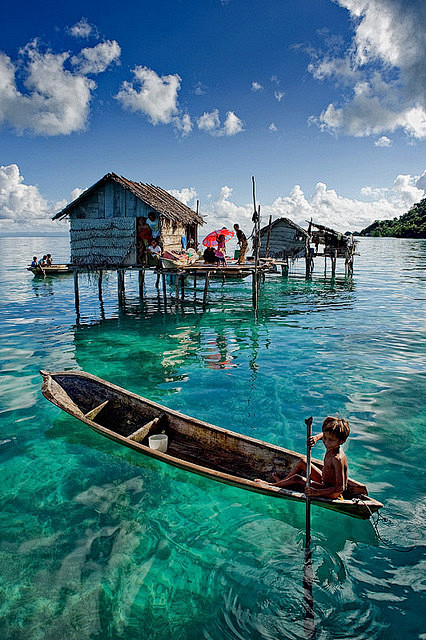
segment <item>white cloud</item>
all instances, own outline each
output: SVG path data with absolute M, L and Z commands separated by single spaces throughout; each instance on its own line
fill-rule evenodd
M 228 136 L 232 136 L 244 130 L 242 120 L 237 117 L 233 111 L 227 111 L 226 118 L 224 123 L 223 132 L 224 130 L 224 135 Z
M 166 124 L 171 123 L 173 117 L 178 114 L 178 103 L 177 98 L 181 83 L 181 79 L 178 74 L 163 76 L 160 77 L 154 70 L 142 66 L 138 66 L 133 69 L 135 80 L 132 82 L 124 81 L 119 92 L 115 97 L 124 107 L 134 112 L 144 113 L 154 125 L 161 123 Z
M 188 113 L 181 116 L 177 116 L 173 118 L 173 123 L 176 129 L 181 132 L 182 136 L 186 136 L 192 131 L 193 125 L 191 118 Z
M 180 190 L 173 189 L 169 189 L 168 192 L 174 197 L 186 205 L 191 206 L 196 200 L 197 192 L 193 186 L 189 188 L 184 188 Z
M 383 136 L 374 142 L 375 146 L 380 147 L 389 147 L 392 145 L 392 141 L 386 136 Z
M 67 227 L 53 223 L 50 219 L 54 213 L 67 203 L 49 203 L 40 193 L 37 186 L 24 184 L 24 178 L 20 173 L 19 168 L 15 163 L 7 166 L 0 166 L 0 232 L 30 232 L 34 231 L 51 232 L 65 231 Z
M 109 63 L 119 55 L 119 45 L 114 42 L 101 43 L 92 49 L 88 48 L 74 58 L 80 60 L 80 68 L 72 73 L 65 65 L 70 61 L 70 54 L 66 52 L 55 54 L 48 50 L 44 52 L 40 51 L 38 41 L 34 40 L 20 51 L 20 58 L 16 64 L 4 53 L 0 52 L 0 124 L 5 123 L 16 129 L 18 133 L 29 131 L 37 135 L 53 136 L 58 135 L 67 135 L 84 129 L 87 123 L 90 103 L 96 83 L 84 74 L 90 71 L 98 73 L 105 70 Z M 28 92 L 24 93 L 18 90 L 14 75 L 18 70 L 24 73 L 24 86 Z
M 197 120 L 198 128 L 201 130 L 209 132 L 213 132 L 220 128 L 219 110 L 216 109 L 211 112 L 206 112 Z
M 251 85 L 251 91 L 255 92 L 263 90 L 263 86 L 259 83 L 255 81 L 253 81 Z
M 272 121 L 268 128 L 270 130 L 268 131 L 274 132 L 278 131 L 278 129 L 274 123 Z
M 360 230 L 377 219 L 392 219 L 403 214 L 426 195 L 426 171 L 420 176 L 398 175 L 391 188 L 383 188 L 363 187 L 360 199 L 350 198 L 340 195 L 333 189 L 328 188 L 326 184 L 318 182 L 311 197 L 306 195 L 299 185 L 295 185 L 287 196 L 279 196 L 270 204 L 261 203 L 262 225 L 266 224 L 271 214 L 273 219 L 287 217 L 303 227 L 307 227 L 306 221 L 312 217 L 315 222 L 329 226 L 343 232 L 347 230 Z M 213 197 L 204 212 L 208 214 L 208 226 L 211 219 L 217 227 L 228 226 L 237 222 L 249 232 L 252 227 L 253 204 L 249 203 L 241 206 L 232 201 L 232 188 L 223 186 L 216 201 Z
M 215 109 L 211 112 L 205 112 L 197 121 L 198 128 L 215 136 L 232 136 L 244 130 L 243 123 L 241 119 L 232 111 L 227 112 L 223 127 L 221 125 L 218 109 Z
M 115 40 L 111 41 L 107 40 L 107 41 L 100 43 L 93 47 L 84 48 L 78 55 L 71 58 L 71 62 L 76 68 L 79 73 L 84 75 L 104 72 L 112 62 L 117 62 L 121 54 L 121 49 L 119 45 Z
M 352 96 L 338 104 L 331 104 L 314 120 L 323 130 L 340 131 L 358 137 L 391 132 L 401 129 L 408 135 L 420 139 L 426 137 L 426 14 L 423 0 L 335 0 L 338 4 L 348 10 L 353 21 L 355 32 L 352 44 L 343 55 L 337 56 L 333 53 L 316 55 L 308 68 L 316 79 L 333 79 L 338 83 L 352 87 Z
M 285 95 L 285 92 L 278 90 L 277 89 L 274 93 L 274 97 L 276 98 L 278 102 L 281 102 Z
M 205 85 L 200 82 L 199 82 L 195 85 L 194 92 L 197 95 L 202 95 L 206 94 L 208 89 L 206 85 Z
M 83 17 L 76 24 L 69 29 L 69 33 L 74 37 L 79 38 L 88 38 L 91 34 L 97 35 L 97 31 L 96 28 L 89 24 L 87 18 Z

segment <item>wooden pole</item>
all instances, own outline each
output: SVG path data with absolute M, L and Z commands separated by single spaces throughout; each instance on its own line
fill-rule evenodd
M 206 273 L 205 279 L 205 283 L 203 297 L 203 311 L 205 311 L 206 307 L 207 298 L 207 294 L 209 283 L 210 272 L 208 270 Z
M 78 273 L 78 269 L 74 269 L 74 286 L 75 302 L 75 306 L 76 312 L 79 316 L 79 294 Z
M 306 530 L 305 553 L 303 578 L 304 598 L 304 608 L 305 612 L 304 629 L 307 640 L 314 640 L 316 633 L 314 617 L 313 582 L 311 539 L 310 504 L 310 497 L 306 495 Z M 306 471 L 307 485 L 309 488 L 311 480 L 311 450 L 310 441 L 312 434 L 312 416 L 304 421 L 307 428 L 307 467 Z
M 177 305 L 179 298 L 179 278 L 177 274 L 176 273 L 175 280 L 175 302 Z
M 311 450 L 310 441 L 312 434 L 312 417 L 305 420 L 305 422 L 307 429 L 307 456 L 306 469 L 307 487 L 310 487 L 311 481 Z M 306 547 L 309 548 L 311 540 L 310 513 L 310 497 L 306 496 Z
M 140 269 L 138 274 L 139 294 L 142 299 L 143 298 L 144 292 L 145 269 L 146 268 L 141 268 L 143 269 Z
M 265 258 L 267 258 L 269 253 L 270 241 L 271 231 L 272 219 L 272 215 L 269 216 L 268 232 L 266 245 L 265 252 Z
M 101 302 L 102 302 L 102 283 L 103 275 L 103 271 L 102 268 L 99 272 L 98 283 L 98 297 Z
M 163 296 L 164 302 L 165 312 L 167 312 L 167 300 L 166 281 L 166 277 L 164 271 L 162 274 L 162 280 Z
M 185 276 L 183 275 L 180 276 L 181 284 L 181 296 L 182 300 L 184 300 L 185 294 Z

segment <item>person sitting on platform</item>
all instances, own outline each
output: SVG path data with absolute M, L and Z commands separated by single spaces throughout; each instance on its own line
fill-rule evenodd
M 322 470 L 312 463 L 311 470 L 311 478 L 310 487 L 305 486 L 307 482 L 306 473 L 306 460 L 300 459 L 295 466 L 284 478 L 280 478 L 278 474 L 272 474 L 275 481 L 271 484 L 256 478 L 256 482 L 278 487 L 296 487 L 304 490 L 306 496 L 312 497 L 342 498 L 342 493 L 347 489 L 348 475 L 348 468 L 346 454 L 342 451 L 341 446 L 346 440 L 350 432 L 349 424 L 345 419 L 329 416 L 324 420 L 321 433 L 310 438 L 309 447 L 314 446 L 319 440 L 323 440 L 326 451 Z
M 150 254 L 151 259 L 153 262 L 153 266 L 160 266 L 161 264 L 161 257 L 162 253 L 161 248 L 155 238 L 153 238 L 151 244 L 148 248 L 148 250 Z
M 206 247 L 203 254 L 203 258 L 205 263 L 210 264 L 214 264 L 216 263 L 216 259 L 215 250 L 213 247 Z
M 239 251 L 238 264 L 244 264 L 246 254 L 248 250 L 248 243 L 247 238 L 243 231 L 240 229 L 238 224 L 233 224 L 235 230 L 239 246 Z

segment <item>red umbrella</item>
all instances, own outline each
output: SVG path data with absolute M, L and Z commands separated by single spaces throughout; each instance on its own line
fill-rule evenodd
M 224 227 L 224 228 L 214 231 L 210 233 L 206 236 L 202 242 L 203 245 L 207 247 L 216 246 L 217 244 L 217 239 L 219 235 L 223 235 L 225 238 L 225 242 L 229 241 L 234 235 L 234 232 L 229 230 Z

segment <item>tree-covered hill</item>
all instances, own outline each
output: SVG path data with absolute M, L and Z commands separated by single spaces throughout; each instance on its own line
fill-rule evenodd
M 426 238 L 426 197 L 413 206 L 409 211 L 398 218 L 391 220 L 376 221 L 364 229 L 360 233 L 361 236 L 373 236 L 378 237 L 383 236 L 407 238 Z

